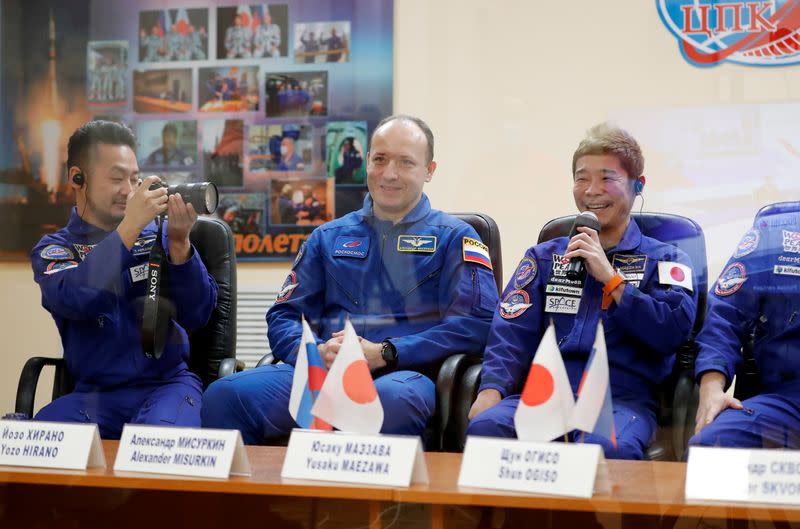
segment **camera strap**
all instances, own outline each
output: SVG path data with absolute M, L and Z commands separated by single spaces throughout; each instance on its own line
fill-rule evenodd
M 169 328 L 169 324 L 174 315 L 174 305 L 169 297 L 168 289 L 167 260 L 162 241 L 163 218 L 159 216 L 156 220 L 157 236 L 150 253 L 141 332 L 141 344 L 146 357 L 158 359 L 162 356 Z

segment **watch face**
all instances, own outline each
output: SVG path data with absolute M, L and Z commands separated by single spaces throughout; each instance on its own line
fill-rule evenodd
M 394 362 L 396 358 L 396 350 L 392 344 L 388 342 L 384 342 L 382 347 L 381 354 L 382 358 L 388 363 Z

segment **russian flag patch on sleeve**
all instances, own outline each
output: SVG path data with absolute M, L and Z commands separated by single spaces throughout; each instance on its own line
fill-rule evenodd
M 690 291 L 693 291 L 692 274 L 691 268 L 685 265 L 676 262 L 662 261 L 658 261 L 659 284 L 680 286 Z
M 463 237 L 462 252 L 464 261 L 477 263 L 487 267 L 491 270 L 493 269 L 489 253 L 489 247 L 478 240 L 467 237 Z

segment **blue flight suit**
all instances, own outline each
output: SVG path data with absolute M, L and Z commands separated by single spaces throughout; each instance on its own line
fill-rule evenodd
M 800 245 L 800 216 L 796 212 L 762 218 L 746 233 L 709 294 L 707 317 L 697 339 L 700 347 L 695 370 L 697 381 L 709 370 L 724 373 L 729 385 L 742 361 L 741 347 L 754 335 L 753 352 L 761 382 L 761 394 L 743 401 L 744 410 L 726 409 L 689 441 L 691 445 L 742 447 L 777 447 L 800 448 L 800 356 L 796 353 L 800 339 Z
M 126 422 L 199 427 L 202 385 L 198 377 L 188 370 L 189 342 L 185 329 L 197 329 L 207 323 L 217 300 L 217 286 L 194 249 L 191 258 L 182 265 L 168 265 L 170 299 L 175 303 L 176 316 L 169 331 L 163 355 L 158 359 L 147 359 L 142 351 L 140 333 L 146 288 L 149 253 L 156 236 L 155 223 L 148 224 L 129 252 L 116 230 L 107 232 L 83 221 L 74 207 L 67 226 L 41 239 L 31 252 L 34 278 L 42 290 L 42 306 L 52 314 L 61 337 L 67 369 L 75 382 L 75 390 L 45 406 L 34 418 L 40 420 L 98 423 L 102 438 L 119 438 L 123 426 Z M 165 234 L 164 247 L 168 247 Z
M 589 433 L 585 434 L 585 441 L 600 444 L 609 458 L 641 459 L 655 432 L 655 390 L 671 371 L 677 347 L 689 336 L 696 315 L 697 295 L 681 287 L 660 283 L 658 261 L 676 262 L 692 267 L 688 256 L 676 247 L 642 235 L 636 221 L 631 221 L 618 245 L 607 252 L 609 261 L 625 280 L 624 292 L 619 304 L 612 302 L 607 310 L 601 310 L 602 286 L 587 271 L 582 291 L 579 284 L 570 284 L 565 275 L 566 260 L 562 259 L 569 241 L 567 237 L 557 238 L 529 248 L 507 287 L 493 320 L 481 374 L 480 390 L 492 388 L 500 392 L 503 401 L 473 418 L 468 427 L 467 434 L 500 437 L 515 437 L 514 414 L 537 347 L 550 321 L 554 323 L 558 344 L 575 394 L 593 346 L 598 320 L 602 317 L 607 347 L 617 446 L 616 450 L 608 439 Z M 580 432 L 572 432 L 572 439 L 580 439 Z
M 302 332 L 301 314 L 306 318 L 322 344 L 334 333 L 343 329 L 348 316 L 359 336 L 376 343 L 390 338 L 398 353 L 398 365 L 395 371 L 375 373 L 376 388 L 384 409 L 383 433 L 421 435 L 435 408 L 435 387 L 431 379 L 444 359 L 452 354 L 482 351 L 498 296 L 490 267 L 463 259 L 464 238 L 479 239 L 471 226 L 431 207 L 424 193 L 419 203 L 397 225 L 375 218 L 369 194 L 362 209 L 318 227 L 305 243 L 274 306 L 267 312 L 268 338 L 274 355 L 285 363 L 269 365 L 228 376 L 210 385 L 204 397 L 203 426 L 240 429 L 247 444 L 261 443 L 267 438 L 288 434 L 296 425 L 288 410 L 293 371 Z

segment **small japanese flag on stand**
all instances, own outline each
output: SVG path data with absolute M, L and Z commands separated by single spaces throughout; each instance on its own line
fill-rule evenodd
M 384 412 L 373 381 L 366 359 L 353 326 L 348 319 L 345 325 L 345 331 L 342 345 L 327 375 L 311 411 L 314 416 L 343 431 L 364 434 L 378 434 L 383 424 Z
M 658 265 L 659 283 L 662 284 L 680 286 L 690 291 L 693 291 L 692 271 L 690 267 L 677 262 L 659 261 Z
M 533 360 L 514 418 L 518 438 L 524 441 L 549 442 L 567 433 L 572 429 L 569 423 L 575 403 L 570 383 L 556 339 L 554 326 L 551 322 L 540 343 Z

